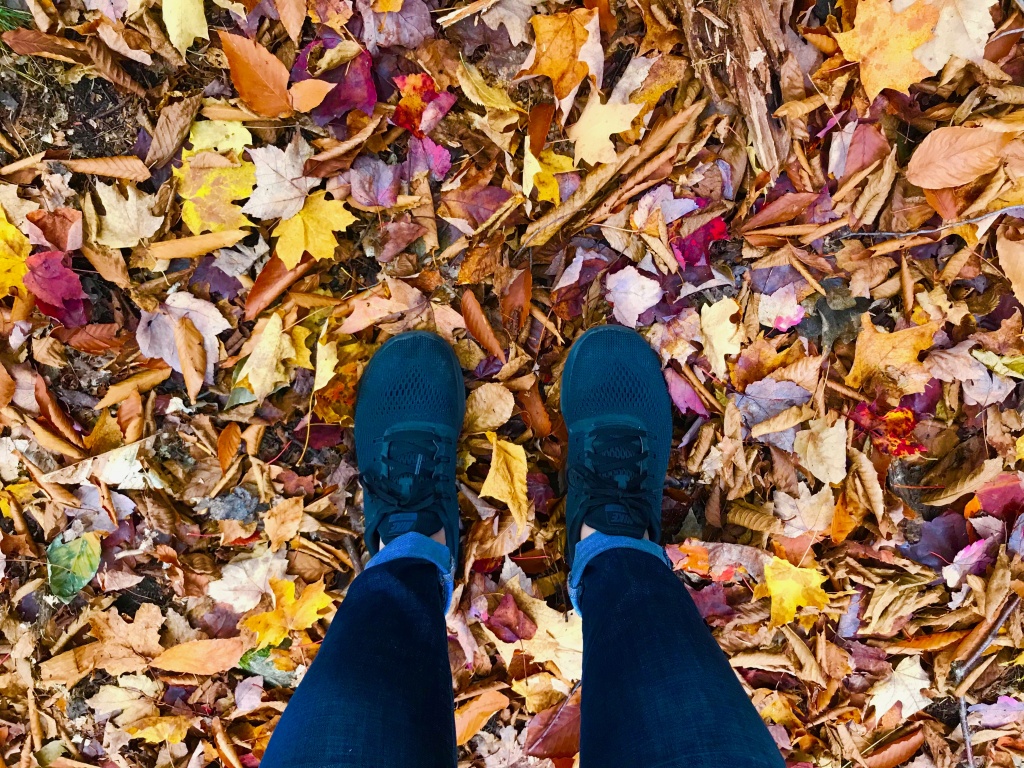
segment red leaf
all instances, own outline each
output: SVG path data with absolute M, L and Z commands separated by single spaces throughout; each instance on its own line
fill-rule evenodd
M 579 752 L 580 721 L 580 706 L 581 688 L 578 687 L 567 699 L 560 704 L 540 712 L 532 718 L 527 727 L 527 737 L 524 751 L 531 756 L 543 758 L 570 758 Z
M 512 594 L 506 593 L 503 597 L 499 605 L 488 617 L 484 623 L 502 640 L 507 643 L 512 643 L 521 640 L 531 640 L 538 629 L 536 623 L 519 608 Z

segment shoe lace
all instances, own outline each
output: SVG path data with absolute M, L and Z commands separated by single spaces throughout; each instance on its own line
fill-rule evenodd
M 366 490 L 374 496 L 385 516 L 397 512 L 420 512 L 434 507 L 444 492 L 440 480 L 444 439 L 429 430 L 411 429 L 398 431 L 376 441 L 381 444 L 380 463 L 383 471 L 362 473 L 360 477 Z
M 646 486 L 648 455 L 646 433 L 634 427 L 622 426 L 610 426 L 597 429 L 591 438 L 589 449 L 585 451 L 583 465 L 572 468 L 568 480 L 583 496 L 582 506 L 589 512 L 614 507 L 626 512 L 637 525 L 646 528 L 649 522 L 651 504 Z

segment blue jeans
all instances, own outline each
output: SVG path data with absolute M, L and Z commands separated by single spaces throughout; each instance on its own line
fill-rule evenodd
M 581 768 L 784 768 L 777 747 L 685 590 L 656 545 L 597 534 L 580 543 L 570 580 L 575 605 L 582 610 L 584 647 L 581 713 Z M 453 697 L 444 613 L 451 591 L 446 548 L 418 534 L 405 534 L 380 552 L 352 584 L 311 667 L 281 717 L 262 761 L 262 768 L 455 768 L 456 758 Z

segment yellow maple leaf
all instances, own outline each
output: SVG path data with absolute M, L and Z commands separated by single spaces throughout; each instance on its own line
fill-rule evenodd
M 886 395 L 894 398 L 902 394 L 913 394 L 923 392 L 931 376 L 918 359 L 919 353 L 931 347 L 934 334 L 939 328 L 939 323 L 933 322 L 891 333 L 878 330 L 870 319 L 866 312 L 862 317 L 862 329 L 856 340 L 854 365 L 844 381 L 849 387 L 858 388 L 873 382 L 878 389 L 885 390 Z
M 236 156 L 241 154 L 253 141 L 252 135 L 242 123 L 236 121 L 207 120 L 196 122 L 192 125 L 189 136 L 189 143 L 192 149 L 183 149 L 182 154 L 183 160 L 204 151 L 211 151 L 219 152 L 234 151 Z
M 834 33 L 835 37 L 846 59 L 860 64 L 861 81 L 869 97 L 873 99 L 886 87 L 907 94 L 910 86 L 934 74 L 914 57 L 914 50 L 932 38 L 934 29 L 939 19 L 939 10 L 924 0 L 918 0 L 901 13 L 894 13 L 890 0 L 860 0 L 853 30 L 846 32 Z
M 764 570 L 764 582 L 755 586 L 754 599 L 771 596 L 771 625 L 776 626 L 786 624 L 793 620 L 799 607 L 806 606 L 821 609 L 828 604 L 828 595 L 820 586 L 826 579 L 825 575 L 811 568 L 799 568 L 780 558 L 774 557 Z
M 615 162 L 617 155 L 611 135 L 629 130 L 633 120 L 644 107 L 640 104 L 618 102 L 611 100 L 603 104 L 597 92 L 593 91 L 578 121 L 567 130 L 568 137 L 574 141 L 575 162 L 583 161 L 592 165 Z
M 24 293 L 23 277 L 28 271 L 26 260 L 31 251 L 31 245 L 28 239 L 19 229 L 9 222 L 4 212 L 0 208 L 0 295 L 7 295 L 11 287 L 15 288 Z
M 524 447 L 497 438 L 494 432 L 486 432 L 487 436 L 492 445 L 492 456 L 489 470 L 479 494 L 506 502 L 519 531 L 525 530 L 529 520 L 530 504 L 527 494 L 527 485 L 526 478 L 528 466 Z
M 157 716 L 144 718 L 124 728 L 133 738 L 142 739 L 149 743 L 159 743 L 166 742 L 170 744 L 180 743 L 186 736 L 190 726 L 189 718 L 180 716 Z
M 255 185 L 255 166 L 249 162 L 233 165 L 208 164 L 206 157 L 201 163 L 196 156 L 185 162 L 180 169 L 174 169 L 174 174 L 179 180 L 179 194 L 185 201 L 182 207 L 182 218 L 194 235 L 207 231 L 218 232 L 251 226 L 252 222 L 243 214 L 241 208 L 233 202 L 249 197 Z M 226 159 L 213 155 L 226 163 Z
M 340 200 L 326 200 L 326 191 L 320 190 L 306 198 L 303 208 L 294 216 L 279 223 L 272 234 L 277 238 L 276 254 L 289 270 L 293 268 L 301 261 L 304 252 L 308 252 L 316 261 L 331 258 L 337 245 L 337 239 L 333 233 L 344 230 L 357 219 Z
M 529 196 L 532 190 L 536 187 L 538 201 L 548 201 L 557 205 L 561 203 L 560 191 L 555 174 L 570 172 L 575 169 L 573 159 L 567 156 L 557 154 L 548 149 L 542 150 L 539 156 L 534 156 L 530 149 L 528 140 L 525 144 L 523 180 L 524 195 Z
M 296 357 L 291 335 L 284 333 L 283 320 L 280 313 L 276 313 L 267 320 L 260 334 L 259 339 L 239 373 L 237 379 L 237 386 L 246 387 L 260 402 L 282 385 L 290 381 L 290 372 L 283 362 Z
M 270 583 L 276 599 L 275 610 L 252 615 L 241 623 L 257 635 L 259 648 L 278 645 L 288 637 L 289 632 L 306 630 L 325 615 L 325 611 L 333 605 L 334 599 L 326 594 L 323 579 L 307 586 L 297 600 L 295 596 L 295 583 L 287 580 L 270 579 Z
M 547 76 L 551 80 L 555 96 L 563 106 L 563 111 L 568 110 L 563 101 L 574 94 L 579 85 L 588 74 L 596 80 L 599 86 L 603 73 L 603 51 L 601 47 L 598 14 L 596 10 L 580 8 L 574 10 L 544 15 L 535 15 L 530 19 L 535 35 L 535 47 L 519 75 Z

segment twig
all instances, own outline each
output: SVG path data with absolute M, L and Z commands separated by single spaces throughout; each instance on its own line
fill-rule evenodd
M 1011 211 L 1024 211 L 1024 206 L 1017 205 L 1006 207 L 964 220 L 946 223 L 936 228 L 922 229 L 905 232 L 891 232 L 851 233 L 838 237 L 842 240 L 864 237 L 904 237 L 928 234 L 936 234 L 946 230 L 968 224 L 977 223 L 986 219 Z
M 975 766 L 970 731 L 967 719 L 967 705 L 965 697 L 959 696 L 959 703 L 960 722 L 965 743 L 966 759 L 968 768 L 974 768 Z
M 980 661 L 983 653 L 991 644 L 999 633 L 1012 612 L 1021 604 L 1021 597 L 1015 594 L 1006 601 L 996 618 L 987 626 L 983 623 L 962 641 L 962 647 L 967 648 L 976 642 L 976 645 L 962 662 L 958 663 L 954 662 L 950 675 L 950 680 L 955 684 L 959 684 L 967 678 Z

